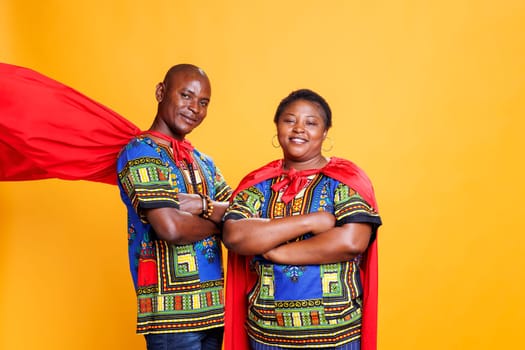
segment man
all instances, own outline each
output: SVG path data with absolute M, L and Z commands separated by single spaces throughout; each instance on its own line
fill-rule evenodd
M 211 159 L 194 148 L 184 137 L 199 126 L 206 116 L 211 94 L 210 80 L 200 68 L 186 63 L 170 68 L 163 81 L 156 86 L 157 113 L 150 129 L 129 142 L 120 153 L 117 164 L 118 182 L 122 199 L 128 210 L 129 263 L 137 295 L 138 309 L 137 333 L 145 335 L 148 350 L 167 349 L 220 349 L 222 340 L 224 310 L 223 277 L 219 225 L 232 191 Z

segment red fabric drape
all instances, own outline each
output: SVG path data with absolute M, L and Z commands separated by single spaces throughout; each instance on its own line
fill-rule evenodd
M 112 184 L 116 184 L 116 159 L 119 151 L 131 138 L 141 132 L 135 125 L 110 109 L 69 87 L 37 72 L 23 67 L 0 63 L 0 181 L 15 181 L 54 178 L 69 180 L 86 180 Z
M 249 265 L 250 257 L 239 255 L 229 251 L 228 258 L 226 289 L 226 302 L 224 342 L 225 350 L 249 350 L 248 339 L 244 326 L 247 314 L 247 303 L 246 296 L 256 281 L 255 273 L 250 270 Z M 361 275 L 363 283 L 363 314 L 361 336 L 361 350 L 377 350 L 377 300 L 378 296 L 377 235 L 376 239 L 369 245 L 361 267 Z M 337 180 L 347 185 L 355 190 L 377 211 L 377 206 L 372 184 L 364 172 L 351 162 L 340 158 L 332 157 L 329 163 L 323 168 L 319 169 L 320 172 Z M 232 198 L 241 191 L 264 180 L 278 176 L 284 173 L 282 169 L 282 160 L 276 160 L 252 172 L 245 177 L 234 192 Z

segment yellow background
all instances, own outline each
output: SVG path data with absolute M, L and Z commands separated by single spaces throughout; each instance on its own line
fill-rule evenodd
M 336 147 L 326 154 L 349 158 L 365 169 L 374 182 L 384 224 L 380 232 L 379 349 L 517 349 L 523 347 L 524 301 L 524 180 L 523 171 L 525 92 L 525 3 L 521 0 L 481 1 L 308 1 L 123 1 L 36 1 L 4 0 L 0 2 L 0 61 L 29 67 L 69 85 L 117 111 L 142 128 L 148 128 L 155 113 L 154 86 L 173 63 L 189 62 L 204 67 L 211 79 L 213 92 L 207 120 L 189 138 L 200 150 L 213 156 L 232 186 L 247 172 L 281 154 L 271 146 L 273 113 L 280 99 L 293 89 L 307 87 L 322 93 L 334 110 L 334 126 L 330 133 Z M 0 349 L 144 349 L 143 338 L 134 334 L 135 299 L 127 262 L 126 217 L 116 187 L 96 183 L 49 180 L 0 184 Z

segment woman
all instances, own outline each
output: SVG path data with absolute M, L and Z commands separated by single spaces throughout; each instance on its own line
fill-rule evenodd
M 336 157 L 328 158 L 322 154 L 322 145 L 331 126 L 331 110 L 325 100 L 315 92 L 304 89 L 293 92 L 279 103 L 274 119 L 277 129 L 277 137 L 283 152 L 283 159 L 274 161 L 252 172 L 244 178 L 232 197 L 231 203 L 224 217 L 223 240 L 230 253 L 228 264 L 225 343 L 225 349 L 268 349 L 305 348 L 345 349 L 374 349 L 376 345 L 376 317 L 377 277 L 376 232 L 381 223 L 377 210 L 372 187 L 366 175 L 353 163 Z

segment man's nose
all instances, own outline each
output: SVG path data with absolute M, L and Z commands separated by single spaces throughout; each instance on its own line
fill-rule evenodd
M 191 99 L 189 103 L 189 108 L 193 113 L 198 114 L 200 111 L 200 104 L 199 104 L 197 99 Z

